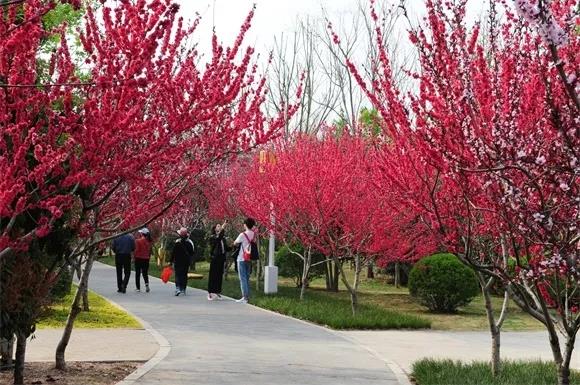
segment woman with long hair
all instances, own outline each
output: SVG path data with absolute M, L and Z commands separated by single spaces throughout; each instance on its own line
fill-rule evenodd
M 209 240 L 210 246 L 210 257 L 211 257 L 208 281 L 208 300 L 221 299 L 222 285 L 224 271 L 224 267 L 226 262 L 226 255 L 228 248 L 224 235 L 227 222 L 225 220 L 223 224 L 216 224 L 212 229 Z
M 240 246 L 237 258 L 238 273 L 242 297 L 235 301 L 239 303 L 248 303 L 250 298 L 250 287 L 249 282 L 252 264 L 250 258 L 246 258 L 245 251 L 250 249 L 251 242 L 255 241 L 255 233 L 254 228 L 256 224 L 255 220 L 252 218 L 247 218 L 244 222 L 244 231 L 240 233 L 234 242 L 234 245 L 240 245 Z

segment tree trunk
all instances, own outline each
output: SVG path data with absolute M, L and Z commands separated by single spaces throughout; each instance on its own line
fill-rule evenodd
M 570 367 L 571 359 L 574 347 L 577 330 L 573 332 L 573 335 L 567 337 L 565 348 L 564 357 L 562 364 L 558 366 L 558 385 L 570 385 Z
M 303 276 L 302 283 L 300 291 L 300 301 L 302 301 L 303 300 L 306 289 L 308 282 L 308 278 Z
M 496 326 L 495 319 L 493 312 L 491 297 L 489 291 L 486 287 L 485 283 L 483 281 L 482 286 L 482 291 L 484 298 L 485 308 L 491 335 L 492 344 L 491 365 L 492 374 L 495 378 L 499 374 L 500 370 L 500 329 Z
M 83 291 L 82 296 L 82 309 L 87 312 L 90 311 L 88 296 L 88 287 Z
M 228 277 L 228 274 L 231 267 L 233 263 L 233 260 L 229 259 L 226 259 L 225 265 L 224 267 L 223 280 L 226 281 L 227 281 Z
M 20 385 L 24 384 L 24 369 L 27 338 L 23 333 L 17 333 L 16 346 L 16 351 L 14 371 L 14 385 Z
M 341 266 L 342 266 L 341 262 L 337 259 L 333 261 L 333 279 L 331 289 L 332 291 L 337 292 L 339 291 L 339 283 Z
M 394 282 L 394 283 L 397 289 L 398 288 L 400 287 L 400 262 L 396 261 L 398 262 L 395 262 Z
M 550 346 L 553 354 L 554 361 L 559 368 L 564 361 L 561 353 L 559 339 L 558 335 L 551 320 L 546 317 L 546 324 L 549 337 Z
M 81 279 L 82 272 L 81 259 L 83 257 L 78 257 L 74 265 L 74 269 L 77 275 L 77 279 Z
M 79 283 L 73 302 L 71 306 L 64 331 L 55 353 L 55 365 L 57 369 L 62 370 L 66 369 L 65 355 L 65 351 L 68 344 L 69 343 L 73 328 L 75 319 L 81 310 L 80 303 L 83 292 L 88 288 L 88 280 L 91 269 L 92 268 L 94 255 L 93 250 L 90 250 Z
M 258 259 L 256 263 L 256 291 L 260 291 L 261 272 L 261 259 Z
M 358 295 L 356 291 L 352 290 L 350 291 L 351 301 L 351 305 L 352 315 L 354 316 L 356 315 L 356 311 L 358 307 Z
M 309 250 L 305 253 L 303 262 L 302 283 L 300 293 L 300 300 L 302 301 L 304 297 L 305 291 L 308 285 L 308 280 L 309 272 L 311 264 L 311 254 L 310 250 Z
M 492 350 L 491 367 L 492 374 L 495 378 L 499 375 L 501 368 L 500 351 L 501 337 L 500 330 L 494 327 L 490 329 L 492 338 Z
M 493 277 L 488 283 L 482 273 L 476 272 L 477 276 L 482 292 L 484 298 L 484 302 L 489 328 L 491 335 L 492 350 L 491 355 L 491 368 L 492 374 L 495 378 L 500 373 L 501 367 L 501 357 L 500 353 L 501 339 L 501 325 L 505 316 L 505 307 L 506 309 L 508 299 L 507 292 L 504 298 L 504 305 L 498 322 L 496 322 L 492 302 L 490 291 L 491 284 L 493 281 Z
M 362 270 L 361 256 L 357 255 L 354 258 L 355 275 L 353 287 L 353 291 L 351 293 L 351 302 L 353 310 L 353 315 L 355 315 L 356 310 L 358 306 L 358 289 L 360 282 L 360 277 Z
M 358 304 L 358 296 L 357 294 L 358 280 L 360 273 L 360 265 L 361 264 L 357 263 L 358 259 L 359 258 L 355 258 L 355 279 L 354 286 L 351 286 L 346 277 L 342 265 L 339 265 L 340 275 L 342 281 L 345 286 L 349 292 L 351 299 L 351 303 L 352 315 L 355 316 Z
M 331 273 L 332 275 L 331 268 L 331 262 L 327 260 L 325 263 L 325 278 L 326 290 L 329 291 L 330 291 L 332 279 L 331 281 Z
M 338 292 L 338 285 L 340 277 L 340 272 L 338 266 L 338 262 L 334 259 L 329 259 L 326 263 L 326 273 L 325 271 L 326 279 L 326 290 L 333 292 Z
M 570 385 L 570 378 L 569 380 L 570 373 L 569 364 L 568 366 L 562 365 L 561 364 L 558 368 L 558 385 Z
M 14 341 L 14 337 L 8 339 L 0 339 L 0 368 L 12 368 L 13 364 Z
M 367 268 L 367 278 L 369 279 L 373 279 L 375 278 L 374 271 L 374 264 L 372 261 L 368 263 Z

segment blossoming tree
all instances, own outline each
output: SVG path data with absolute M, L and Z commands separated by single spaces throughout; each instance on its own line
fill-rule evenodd
M 65 257 L 88 255 L 65 334 L 57 353 L 57 366 L 64 367 L 64 353 L 78 306 L 79 294 L 85 290 L 95 249 L 101 243 L 156 219 L 175 202 L 185 196 L 197 177 L 214 164 L 269 140 L 283 124 L 281 117 L 266 118 L 260 109 L 265 97 L 265 79 L 257 74 L 253 48 L 242 46 L 254 12 L 249 14 L 232 46 L 227 48 L 213 35 L 212 52 L 206 65 L 200 65 L 198 52 L 186 44 L 195 32 L 198 20 L 187 27 L 178 14 L 178 6 L 169 0 L 120 2 L 110 6 L 104 3 L 97 12 L 88 4 L 79 37 L 81 45 L 75 52 L 69 49 L 66 28 L 57 26 L 60 39 L 46 69 L 37 66 L 42 54 L 42 41 L 56 30 L 46 30 L 41 18 L 60 1 L 8 1 L 0 7 L 0 100 L 1 106 L 0 167 L 5 171 L 0 178 L 0 258 L 3 267 L 14 262 L 17 255 L 30 254 L 31 244 L 62 228 L 74 231 L 75 248 Z M 76 53 L 84 56 L 84 62 L 80 68 L 73 57 Z M 49 267 L 57 272 L 62 263 L 56 263 Z M 68 1 L 78 7 L 80 2 Z
M 384 53 L 380 55 L 380 77 L 371 85 L 359 80 L 385 121 L 384 128 L 400 147 L 417 154 L 423 164 L 428 164 L 441 178 L 441 184 L 452 186 L 460 200 L 436 203 L 454 215 L 435 217 L 435 222 L 444 232 L 445 245 L 478 270 L 504 283 L 520 307 L 546 326 L 558 372 L 559 384 L 568 384 L 570 360 L 580 323 L 578 287 L 579 251 L 578 151 L 580 147 L 579 92 L 580 37 L 578 33 L 578 9 L 575 1 L 556 1 L 516 0 L 512 4 L 492 0 L 484 38 L 479 24 L 470 27 L 465 18 L 466 2 L 426 1 L 427 15 L 422 26 L 410 31 L 409 35 L 418 52 L 419 68 L 413 75 L 418 85 L 417 92 L 403 96 L 394 84 L 389 60 Z M 350 62 L 351 71 L 357 73 L 355 66 Z

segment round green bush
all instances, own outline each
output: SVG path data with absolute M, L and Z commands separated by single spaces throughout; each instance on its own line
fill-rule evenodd
M 470 302 L 479 292 L 479 286 L 474 272 L 468 267 L 461 263 L 455 255 L 443 253 L 437 254 L 424 258 L 415 264 L 409 275 L 409 286 L 410 294 L 417 299 L 423 305 L 427 307 L 434 312 L 452 313 L 456 311 L 458 307 L 464 306 Z

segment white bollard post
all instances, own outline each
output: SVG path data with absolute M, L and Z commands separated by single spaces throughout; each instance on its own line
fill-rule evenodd
M 268 260 L 268 266 L 265 267 L 264 286 L 264 294 L 273 294 L 277 292 L 278 267 L 274 263 L 275 241 L 274 230 L 275 220 L 274 218 L 273 203 L 271 203 L 271 225 L 269 237 Z

